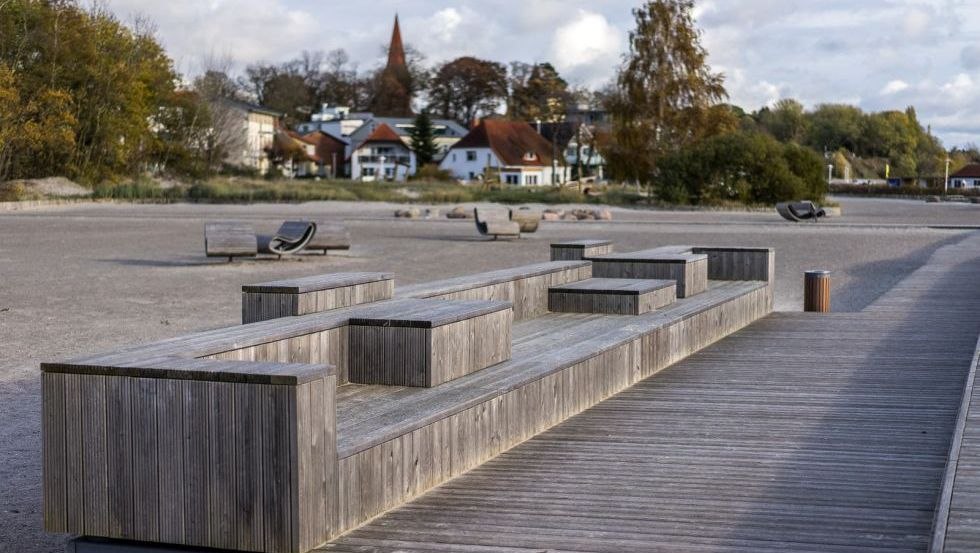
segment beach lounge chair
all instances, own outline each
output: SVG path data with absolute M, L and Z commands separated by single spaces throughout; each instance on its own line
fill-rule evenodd
M 265 236 L 261 235 L 257 237 L 258 252 L 263 253 L 273 254 L 279 256 L 295 254 L 303 250 L 316 234 L 317 230 L 316 223 L 305 221 L 287 221 L 282 224 L 274 236 Z
M 252 226 L 246 223 L 230 222 L 217 222 L 215 223 L 207 223 L 205 227 L 205 249 L 207 257 L 227 257 L 230 263 L 236 257 L 255 257 L 257 253 L 257 240 L 255 232 Z
M 478 208 L 474 208 L 474 218 L 477 229 L 481 235 L 487 236 L 491 236 L 495 239 L 519 239 L 521 232 L 519 223 L 512 221 L 505 216 L 499 215 L 492 215 L 484 219 L 481 218 Z
M 351 246 L 350 232 L 344 224 L 333 222 L 316 222 L 316 231 L 313 237 L 306 246 L 305 250 L 321 251 L 323 255 L 327 255 L 329 251 L 336 250 L 349 250 Z
M 509 219 L 519 224 L 521 233 L 533 233 L 537 231 L 542 217 L 542 211 L 526 207 L 509 210 Z
M 821 208 L 810 201 L 803 201 L 801 202 L 790 202 L 780 203 L 776 205 L 777 212 L 786 220 L 794 222 L 816 222 L 821 218 L 826 216 L 826 212 Z

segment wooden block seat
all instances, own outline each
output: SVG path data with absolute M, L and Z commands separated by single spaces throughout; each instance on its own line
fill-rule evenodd
M 242 286 L 242 324 L 282 317 L 303 315 L 388 299 L 393 296 L 394 282 L 392 273 L 372 272 L 354 272 L 318 275 Z
M 608 254 L 613 252 L 613 242 L 609 240 L 586 239 L 558 242 L 551 244 L 551 261 L 574 260 L 579 260 Z
M 348 229 L 343 223 L 318 221 L 316 223 L 316 232 L 313 237 L 306 246 L 305 251 L 320 251 L 323 255 L 327 255 L 331 251 L 342 251 L 351 249 L 351 237 Z
M 509 359 L 511 352 L 512 303 L 507 302 L 478 300 L 454 301 L 416 299 L 401 301 L 393 305 L 380 305 L 360 313 L 349 320 L 349 372 L 351 382 L 402 386 L 433 387 Z
M 701 293 L 707 289 L 708 281 L 708 256 L 704 254 L 685 253 L 677 252 L 680 247 L 669 247 L 634 252 L 609 254 L 587 258 L 593 265 L 593 277 L 609 278 L 648 279 L 668 279 L 677 281 L 677 298 L 685 298 Z
M 258 251 L 256 234 L 252 225 L 245 223 L 228 221 L 222 222 L 205 223 L 205 253 L 207 257 L 227 257 L 230 262 L 236 257 L 255 257 Z
M 673 303 L 676 299 L 676 282 L 671 280 L 618 279 L 593 278 L 582 281 L 551 287 L 549 291 L 549 310 L 554 312 L 577 313 L 597 313 L 627 315 L 641 315 Z

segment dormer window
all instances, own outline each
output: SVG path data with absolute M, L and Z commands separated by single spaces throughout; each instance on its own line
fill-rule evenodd
M 526 152 L 523 158 L 526 161 L 533 161 L 537 160 L 537 155 L 533 152 L 528 151 L 530 152 Z

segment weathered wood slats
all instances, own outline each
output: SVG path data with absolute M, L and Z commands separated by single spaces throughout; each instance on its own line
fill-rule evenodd
M 513 315 L 510 302 L 422 300 L 405 300 L 395 309 L 376 309 L 374 316 L 366 314 L 350 320 L 349 369 L 351 381 L 364 384 L 381 384 L 401 386 L 433 387 L 509 359 L 511 354 L 511 327 Z
M 235 257 L 256 257 L 258 248 L 256 235 L 252 226 L 246 223 L 228 222 L 219 222 L 215 223 L 206 223 L 205 228 L 205 252 L 207 257 L 228 257 L 230 261 Z
M 587 239 L 582 240 L 564 241 L 551 244 L 551 261 L 566 261 L 581 260 L 608 254 L 613 253 L 614 246 L 612 241 L 607 240 Z
M 701 293 L 708 287 L 708 255 L 702 254 L 676 252 L 660 248 L 651 250 L 626 253 L 615 253 L 586 258 L 593 263 L 593 276 L 604 278 L 649 279 L 670 279 L 677 281 L 677 297 L 682 298 L 688 297 Z
M 672 314 L 647 314 L 644 323 L 627 329 L 603 316 L 576 317 L 574 326 L 558 325 L 558 331 L 537 336 L 531 323 L 516 332 L 530 332 L 531 337 L 515 339 L 514 359 L 431 389 L 349 385 L 338 390 L 341 528 L 343 532 L 472 468 L 704 346 L 764 315 L 766 287 L 759 284 L 735 283 L 720 286 L 716 293 L 681 302 Z M 553 315 L 542 319 L 542 327 L 570 315 Z
M 592 276 L 591 262 L 583 261 L 557 261 L 461 277 L 396 289 L 396 297 L 463 300 L 493 300 L 508 301 L 513 303 L 515 321 L 520 321 L 544 315 L 548 312 L 548 289 L 552 286 L 578 281 Z
M 304 315 L 390 299 L 394 290 L 394 283 L 391 273 L 337 273 L 242 286 L 242 320 L 244 324 L 284 317 Z
M 290 552 L 306 551 L 326 540 L 336 522 L 336 450 L 335 411 L 336 377 L 321 367 L 320 378 L 287 384 L 269 384 L 46 372 L 42 375 L 45 388 L 45 525 L 49 530 L 83 535 L 249 551 Z
M 770 316 L 693 355 L 670 369 L 617 395 L 328 545 L 324 550 L 343 552 L 542 550 L 615 551 L 926 551 L 959 397 L 980 334 L 980 287 L 955 286 L 980 271 L 980 242 L 967 250 L 941 249 L 927 265 L 902 282 L 862 313 L 817 315 L 784 313 Z M 977 551 L 978 537 L 972 505 L 976 448 L 959 450 L 963 478 L 946 479 L 962 487 L 943 532 L 946 551 Z M 517 328 L 544 339 L 534 320 Z M 579 326 L 598 318 L 564 315 Z M 661 337 L 659 343 L 674 346 L 676 338 Z M 519 355 L 521 339 L 515 340 L 515 355 Z
M 555 312 L 578 313 L 594 313 L 628 315 L 641 315 L 670 304 L 676 301 L 676 282 L 670 280 L 610 279 L 595 278 L 553 287 L 549 289 L 549 310 Z

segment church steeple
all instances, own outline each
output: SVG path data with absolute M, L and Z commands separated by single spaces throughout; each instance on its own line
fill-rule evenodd
M 406 67 L 407 62 L 401 35 L 398 15 L 396 13 L 395 17 L 394 26 L 388 53 L 387 68 L 398 67 Z
M 377 80 L 375 92 L 370 105 L 371 110 L 376 116 L 399 117 L 412 117 L 411 105 L 413 84 L 412 79 L 408 66 L 400 29 L 399 19 L 396 13 L 388 54 L 387 64 Z

